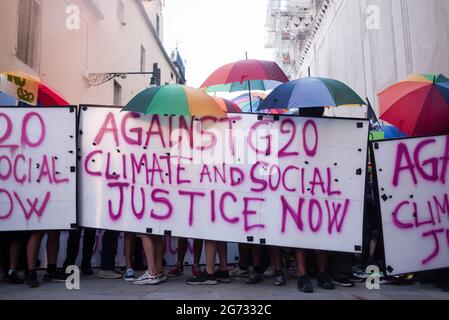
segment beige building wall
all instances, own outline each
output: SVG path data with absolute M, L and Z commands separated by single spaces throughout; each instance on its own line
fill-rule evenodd
M 334 78 L 345 82 L 358 92 L 363 98 L 368 97 L 378 113 L 378 102 L 377 93 L 412 73 L 441 73 L 449 75 L 449 61 L 448 57 L 449 41 L 449 1 L 445 0 L 331 0 L 325 17 L 315 35 L 309 36 L 309 49 L 306 54 L 304 46 L 301 55 L 304 59 L 303 63 L 297 63 L 297 78 L 307 76 L 309 66 L 312 75 Z M 366 115 L 366 108 L 350 107 L 346 108 L 332 108 L 329 115 L 361 117 Z M 371 29 L 373 20 L 378 12 L 379 28 Z
M 154 36 L 150 26 L 151 20 L 145 12 L 145 7 L 140 0 L 35 0 L 40 4 L 42 17 L 38 29 L 39 40 L 37 66 L 33 69 L 28 66 L 17 58 L 19 0 L 1 0 L 0 5 L 0 71 L 21 70 L 38 76 L 51 87 L 58 91 L 72 104 L 114 104 L 114 80 L 95 87 L 90 87 L 86 76 L 91 73 L 126 72 L 139 72 L 141 68 L 141 46 L 145 47 L 145 71 L 149 72 L 153 71 L 153 63 L 158 63 L 161 70 L 161 83 L 175 83 L 179 75 L 162 46 L 161 41 Z M 124 79 L 115 80 L 121 85 L 121 105 L 125 104 L 137 93 L 149 86 L 151 75 L 131 75 Z M 79 29 L 70 30 L 66 24 L 70 16 L 66 11 L 71 4 L 79 8 L 80 18 Z M 120 1 L 123 5 L 124 15 L 119 14 Z

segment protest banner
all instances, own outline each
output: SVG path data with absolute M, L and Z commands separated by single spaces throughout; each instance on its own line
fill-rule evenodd
M 413 138 L 374 142 L 374 152 L 380 204 L 387 270 L 389 274 L 394 275 L 449 267 L 449 175 L 448 171 L 449 161 L 449 136 L 437 136 L 433 137 Z
M 21 107 L 0 107 L 0 231 L 49 230 L 70 229 L 76 222 L 76 107 L 27 108 Z
M 213 240 L 353 252 L 361 252 L 368 131 L 368 121 L 364 120 L 240 114 L 228 114 L 227 118 L 144 115 L 120 111 L 116 108 L 80 106 L 80 179 L 79 192 L 80 224 L 85 227 Z

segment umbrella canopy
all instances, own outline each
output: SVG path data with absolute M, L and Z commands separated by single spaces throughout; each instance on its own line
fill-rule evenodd
M 282 109 L 322 107 L 333 107 L 345 105 L 356 105 L 358 106 L 366 104 L 352 89 L 345 84 L 336 80 L 325 78 L 308 77 L 288 82 L 281 85 L 272 91 L 259 107 L 259 110 L 268 109 Z
M 219 105 L 222 110 L 227 113 L 229 112 L 234 113 L 241 113 L 242 111 L 237 104 L 229 100 L 223 98 L 217 97 L 212 97 Z
M 246 93 L 239 96 L 231 100 L 234 102 L 242 109 L 242 112 L 250 112 L 250 103 L 249 94 Z M 265 93 L 253 92 L 251 95 L 252 108 L 257 109 L 260 105 L 267 95 Z M 283 114 L 287 112 L 289 110 L 285 109 L 265 109 L 267 110 L 262 110 L 257 113 L 274 114 Z
M 6 72 L 0 73 L 0 92 L 6 94 L 18 101 L 20 106 L 24 104 L 34 106 L 68 106 L 69 104 L 63 97 L 54 90 L 50 88 L 46 85 L 38 78 L 19 71 L 20 72 Z
M 249 93 L 245 93 L 231 100 L 238 105 L 243 112 L 250 112 L 250 97 Z M 251 95 L 251 102 L 253 110 L 256 110 L 260 105 L 264 98 L 266 98 L 266 94 L 262 93 L 252 92 Z
M 273 80 L 251 80 L 248 85 L 248 81 L 242 82 L 236 82 L 225 84 L 215 85 L 202 89 L 208 92 L 232 92 L 243 91 L 256 90 L 263 91 L 272 90 L 279 86 L 282 82 L 277 81 Z
M 442 75 L 417 74 L 411 76 L 379 93 L 381 119 L 395 126 L 401 131 L 411 136 L 422 135 L 426 135 L 449 134 L 449 79 Z
M 195 116 L 203 116 L 207 115 L 218 116 L 225 116 L 225 112 L 221 108 L 218 102 L 202 91 L 183 85 L 174 84 L 162 86 L 152 87 L 144 90 L 134 97 L 126 106 L 123 110 L 147 114 L 172 115 Z
M 211 74 L 201 86 L 201 88 L 204 88 L 212 86 L 233 83 L 237 82 L 242 83 L 246 81 L 259 80 L 272 80 L 280 82 L 287 82 L 288 78 L 278 65 L 275 62 L 251 59 L 247 59 L 228 64 L 221 67 Z

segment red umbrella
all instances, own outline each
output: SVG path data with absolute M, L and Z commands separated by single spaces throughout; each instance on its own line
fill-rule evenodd
M 394 85 L 388 88 L 379 94 L 380 102 L 380 118 L 395 126 L 401 131 L 411 136 L 449 134 L 449 79 L 441 75 L 412 75 L 405 80 Z
M 251 59 L 246 59 L 225 65 L 219 68 L 209 76 L 209 78 L 200 86 L 203 88 L 212 86 L 237 82 L 242 83 L 245 81 L 258 80 L 272 80 L 282 82 L 289 82 L 288 78 L 278 65 L 274 62 Z
M 17 100 L 21 103 L 34 106 L 68 106 L 69 104 L 61 95 L 54 90 L 50 88 L 38 78 L 20 71 L 14 72 L 4 72 L 0 73 L 0 92 L 9 95 Z
M 222 110 L 227 113 L 229 112 L 234 113 L 241 113 L 242 111 L 239 106 L 235 103 L 226 99 L 219 97 L 212 97 L 219 105 Z
M 251 90 L 250 81 L 259 80 L 272 80 L 282 82 L 288 82 L 288 78 L 278 65 L 275 62 L 251 59 L 247 59 L 228 64 L 221 67 L 211 74 L 205 82 L 201 86 L 201 88 L 206 88 L 212 86 L 238 82 L 241 83 L 248 82 L 248 87 L 249 93 L 251 96 Z

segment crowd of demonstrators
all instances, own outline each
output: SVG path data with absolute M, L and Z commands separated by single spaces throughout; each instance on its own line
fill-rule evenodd
M 298 290 L 308 294 L 315 290 L 311 279 L 316 279 L 317 286 L 326 290 L 334 290 L 335 286 L 346 287 L 354 287 L 354 282 L 365 280 L 369 275 L 363 270 L 370 265 L 383 266 L 382 250 L 379 250 L 380 238 L 376 231 L 377 225 L 371 225 L 365 235 L 366 249 L 360 254 L 356 255 L 349 253 L 275 247 L 252 244 L 239 244 L 239 261 L 232 270 L 228 271 L 227 250 L 227 242 L 204 240 L 206 266 L 203 271 L 199 265 L 203 244 L 202 240 L 194 240 L 194 264 L 192 277 L 187 280 L 188 285 L 211 285 L 231 282 L 233 278 L 245 278 L 248 285 L 256 285 L 268 277 L 272 278 L 274 286 L 284 286 L 289 278 L 296 277 Z M 164 270 L 164 236 L 124 234 L 126 264 L 124 272 L 116 269 L 117 244 L 119 240 L 119 231 L 104 231 L 102 240 L 101 267 L 97 277 L 104 279 L 123 279 L 137 285 L 153 285 L 162 283 L 171 277 L 179 276 L 183 273 L 184 261 L 187 249 L 187 239 L 178 239 L 179 247 L 177 263 L 166 274 Z M 16 232 L 0 233 L 0 257 L 5 281 L 15 285 L 25 283 L 30 287 L 40 286 L 36 270 L 39 265 L 38 256 L 41 241 L 45 232 L 38 232 Z M 43 278 L 44 282 L 65 280 L 67 276 L 64 271 L 67 266 L 75 264 L 80 248 L 81 228 L 70 231 L 67 243 L 67 252 L 62 269 L 58 269 L 56 263 L 58 257 L 60 232 L 54 231 L 47 232 L 47 268 Z M 96 230 L 85 228 L 82 252 L 81 271 L 84 276 L 93 276 L 91 261 L 96 238 Z M 431 273 L 438 286 L 444 291 L 449 291 L 449 268 Z M 134 249 L 140 245 L 146 260 L 145 272 L 137 279 L 135 273 L 136 266 L 140 265 L 141 254 Z M 26 270 L 24 279 L 19 276 L 19 268 Z
M 315 290 L 310 278 L 316 278 L 317 285 L 326 290 L 334 290 L 335 286 L 353 287 L 355 282 L 363 281 L 369 276 L 365 271 L 368 266 L 378 266 L 380 271 L 385 268 L 382 245 L 380 214 L 375 195 L 372 167 L 369 161 L 364 215 L 363 238 L 363 252 L 356 255 L 348 253 L 275 247 L 252 244 L 238 244 L 239 260 L 237 265 L 229 272 L 227 257 L 227 242 L 204 240 L 206 267 L 201 271 L 200 262 L 203 245 L 203 240 L 194 240 L 194 261 L 192 269 L 192 277 L 187 280 L 188 285 L 212 285 L 231 282 L 231 277 L 240 278 L 247 278 L 245 282 L 251 286 L 263 281 L 265 277 L 272 277 L 274 286 L 284 286 L 287 282 L 286 272 L 291 272 L 296 278 L 298 290 L 309 294 Z M 59 248 L 60 231 L 44 231 L 0 233 L 0 258 L 5 280 L 12 284 L 20 284 L 24 282 L 30 287 L 39 287 L 37 272 L 39 251 L 44 234 L 47 233 L 47 269 L 42 281 L 65 281 L 67 275 L 64 271 L 69 265 L 75 265 L 80 250 L 80 237 L 83 232 L 83 241 L 81 273 L 86 276 L 93 276 L 91 261 L 96 240 L 96 229 L 79 228 L 71 231 L 68 238 L 66 255 L 62 269 L 56 268 Z M 116 269 L 116 257 L 120 232 L 108 230 L 103 233 L 101 253 L 101 267 L 97 277 L 104 279 L 123 279 L 137 285 L 154 285 L 183 274 L 185 257 L 188 245 L 187 239 L 179 238 L 177 263 L 165 274 L 164 269 L 164 237 L 156 235 L 137 235 L 133 233 L 125 233 L 124 241 L 126 263 L 125 272 Z M 449 291 L 449 268 L 433 273 L 438 277 L 437 284 L 445 291 Z M 300 115 L 319 117 L 323 115 L 324 108 L 301 109 Z M 146 259 L 146 270 L 141 276 L 136 278 L 135 270 L 143 270 L 142 250 Z M 25 280 L 20 277 L 18 271 L 21 264 L 25 272 Z M 386 281 L 386 277 L 381 273 L 379 277 Z M 217 254 L 219 261 L 218 269 L 216 265 Z

